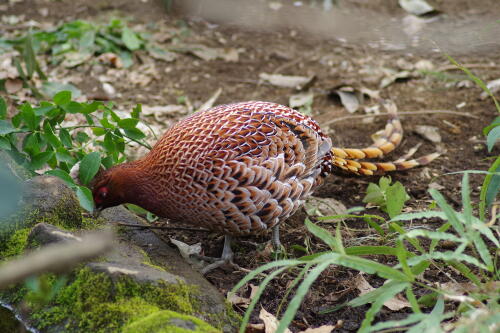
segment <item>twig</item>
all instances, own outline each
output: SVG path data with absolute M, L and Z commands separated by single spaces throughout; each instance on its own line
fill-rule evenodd
M 101 255 L 111 249 L 113 242 L 113 238 L 110 232 L 100 232 L 100 233 L 89 235 L 78 241 L 74 241 L 46 246 L 35 252 L 33 252 L 20 258 L 5 262 L 0 267 L 0 289 L 5 288 L 12 284 L 23 280 L 30 276 L 46 272 L 62 272 L 67 271 L 81 263 Z
M 158 229 L 175 230 L 196 231 L 205 232 L 209 232 L 211 231 L 207 229 L 197 228 L 180 227 L 160 226 L 146 225 L 134 224 L 118 222 L 116 225 L 127 227 L 134 227 L 142 229 Z
M 479 119 L 479 117 L 464 112 L 460 112 L 448 110 L 425 110 L 423 111 L 414 111 L 398 112 L 398 115 L 416 116 L 424 114 L 447 114 L 472 118 Z M 354 119 L 362 119 L 370 117 L 374 117 L 387 116 L 387 113 L 382 113 L 380 114 L 372 114 L 360 115 L 346 116 L 333 119 L 322 123 L 322 126 L 327 126 L 334 123 Z

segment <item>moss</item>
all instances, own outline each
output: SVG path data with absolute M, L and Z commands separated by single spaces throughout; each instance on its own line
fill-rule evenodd
M 62 289 L 49 305 L 43 309 L 34 311 L 32 317 L 37 328 L 42 329 L 53 326 L 64 325 L 69 331 L 100 332 L 114 331 L 139 319 L 163 310 L 168 310 L 183 314 L 191 314 L 200 312 L 194 288 L 184 284 L 175 285 L 163 283 L 158 285 L 148 284 L 139 284 L 126 276 L 114 280 L 105 274 L 91 272 L 87 267 L 78 271 L 72 283 Z
M 147 333 L 151 332 L 160 333 L 205 333 L 220 332 L 220 331 L 201 320 L 195 317 L 187 315 L 182 315 L 178 313 L 166 310 L 153 313 L 143 319 L 137 320 L 122 329 L 122 333 Z
M 24 228 L 16 231 L 10 236 L 6 242 L 0 245 L 0 259 L 3 259 L 19 255 L 23 252 L 26 246 L 28 238 L 30 232 L 30 228 Z

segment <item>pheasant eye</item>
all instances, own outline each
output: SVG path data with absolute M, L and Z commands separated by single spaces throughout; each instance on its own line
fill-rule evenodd
M 97 195 L 95 199 L 96 203 L 102 203 L 107 196 L 108 192 L 108 188 L 106 187 L 101 187 L 98 191 Z

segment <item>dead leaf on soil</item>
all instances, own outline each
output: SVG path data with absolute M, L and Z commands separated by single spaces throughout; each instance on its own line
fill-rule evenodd
M 275 333 L 279 324 L 279 322 L 275 316 L 268 312 L 263 308 L 262 307 L 259 316 L 259 317 L 264 323 L 265 329 L 264 333 Z M 285 329 L 284 333 L 292 333 L 289 329 Z
M 142 114 L 145 116 L 153 116 L 157 122 L 162 122 L 166 118 L 174 118 L 182 116 L 187 115 L 189 112 L 188 108 L 184 105 L 172 105 L 158 106 L 154 106 L 142 105 Z
M 383 304 L 392 311 L 398 311 L 406 307 L 411 307 L 408 301 L 401 296 L 397 295 L 390 299 Z M 363 295 L 374 290 L 375 290 L 365 279 L 362 274 L 358 274 L 353 281 L 354 286 L 360 291 L 360 295 Z
M 414 15 L 420 16 L 421 15 L 427 14 L 435 11 L 435 9 L 424 0 L 399 0 L 399 5 L 406 11 Z
M 115 68 L 123 68 L 123 64 L 119 56 L 113 53 L 107 52 L 109 53 L 104 53 L 97 57 L 98 61 L 104 64 L 109 65 Z
M 189 259 L 189 257 L 193 254 L 200 254 L 201 252 L 201 243 L 197 243 L 192 245 L 189 245 L 183 242 L 170 238 L 170 240 L 173 244 L 177 246 L 181 255 L 184 259 Z
M 494 94 L 499 91 L 500 91 L 500 79 L 495 79 L 497 80 L 489 81 L 486 85 L 488 89 L 489 89 L 492 94 Z M 480 96 L 480 98 L 484 100 L 485 99 L 489 97 L 489 94 L 485 91 L 483 91 Z
M 314 328 L 309 328 L 304 331 L 298 332 L 301 333 L 330 333 L 335 329 L 339 327 L 336 325 L 325 325 L 320 327 Z
M 175 51 L 194 55 L 199 58 L 206 61 L 211 61 L 216 59 L 220 59 L 224 60 L 228 62 L 237 62 L 239 59 L 239 54 L 240 50 L 233 48 L 214 48 L 208 47 L 204 45 L 198 44 L 185 44 L 181 46 Z
M 151 57 L 155 59 L 160 60 L 167 62 L 171 62 L 177 59 L 178 55 L 175 53 L 164 49 L 158 46 L 152 46 L 147 49 L 148 52 Z
M 86 62 L 93 56 L 92 53 L 88 52 L 68 52 L 64 54 L 64 60 L 62 61 L 62 65 L 67 68 L 72 68 L 77 66 Z
M 22 80 L 18 78 L 13 78 L 15 79 L 8 78 L 4 83 L 7 93 L 12 94 L 16 93 L 17 92 L 22 89 L 23 85 L 23 81 Z
M 305 89 L 311 85 L 315 78 L 315 76 L 306 77 L 302 76 L 293 76 L 278 74 L 259 73 L 259 78 L 264 81 L 266 81 L 273 85 L 280 87 L 289 88 L 294 88 L 298 90 L 302 90 Z
M 431 142 L 435 143 L 439 143 L 442 141 L 441 136 L 439 132 L 439 128 L 434 126 L 422 125 L 418 125 L 416 126 L 415 127 L 415 132 L 420 135 L 425 139 L 426 139 Z
M 404 71 L 397 72 L 394 70 L 390 69 L 386 69 L 386 75 L 381 81 L 379 86 L 381 89 L 386 87 L 398 81 L 402 81 L 411 79 L 412 78 L 416 77 L 416 73 L 414 73 L 411 71 L 404 70 Z
M 231 304 L 244 308 L 248 308 L 249 305 L 252 300 L 255 296 L 259 289 L 259 287 L 252 284 L 247 285 L 250 289 L 250 294 L 248 298 L 239 296 L 235 293 L 228 293 L 228 295 L 227 299 Z
M 291 95 L 289 99 L 289 106 L 292 108 L 299 108 L 307 105 L 311 105 L 313 101 L 314 97 L 314 93 L 310 91 L 306 92 L 300 93 L 299 94 Z
M 349 113 L 353 113 L 357 111 L 359 108 L 360 102 L 357 97 L 355 93 L 346 91 L 339 90 L 335 90 L 334 93 L 338 95 L 342 104 L 346 109 Z
M 305 205 L 306 211 L 309 215 L 324 216 L 341 215 L 346 214 L 347 210 L 346 206 L 341 202 L 332 198 L 322 198 L 311 196 L 307 201 Z

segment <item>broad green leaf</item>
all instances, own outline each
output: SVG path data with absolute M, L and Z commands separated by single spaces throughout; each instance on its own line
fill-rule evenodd
M 67 105 L 64 106 L 64 110 L 69 113 L 75 114 L 78 113 L 83 113 L 81 112 L 85 109 L 84 108 L 80 103 L 74 101 L 70 101 Z
M 99 136 L 105 135 L 107 131 L 103 128 L 97 127 L 93 128 L 92 127 L 92 131 L 94 135 Z
M 9 140 L 5 137 L 0 136 L 0 150 L 11 150 L 11 144 L 10 140 Z
M 488 133 L 487 138 L 487 146 L 489 153 L 492 150 L 495 144 L 500 138 L 500 126 L 496 126 Z
M 94 205 L 92 193 L 87 187 L 82 186 L 78 186 L 76 193 L 79 200 L 81 206 L 86 210 L 90 212 L 94 211 Z
M 67 163 L 72 165 L 73 164 L 76 162 L 75 158 L 63 147 L 61 147 L 56 150 L 56 157 L 58 161 Z
M 29 103 L 25 102 L 20 108 L 21 110 L 20 114 L 22 119 L 27 126 L 29 130 L 33 131 L 36 130 L 36 129 L 38 125 L 37 118 L 32 107 Z
M 90 139 L 90 137 L 84 132 L 77 132 L 76 138 L 77 139 L 75 140 L 81 144 L 88 142 Z
M 137 125 L 139 120 L 135 118 L 126 118 L 124 119 L 120 119 L 118 122 L 118 126 L 124 129 L 131 130 L 135 129 L 136 125 Z
M 42 136 L 52 147 L 57 148 L 62 146 L 62 144 L 58 137 L 54 134 L 52 127 L 48 121 L 44 121 L 43 127 L 44 133 L 43 131 Z
M 485 201 L 486 207 L 490 207 L 491 205 L 495 200 L 499 192 L 500 188 L 500 175 L 496 174 L 495 174 L 493 175 L 492 175 L 488 184 L 483 184 L 483 186 L 487 186 Z M 500 172 L 500 165 L 492 172 Z
M 60 106 L 64 106 L 68 104 L 71 100 L 72 95 L 71 91 L 67 90 L 63 90 L 55 94 L 53 98 L 54 103 Z
M 386 201 L 387 212 L 391 218 L 392 218 L 400 214 L 404 205 L 404 203 L 408 200 L 408 196 L 403 185 L 399 182 L 397 182 L 387 188 L 386 192 L 387 202 Z
M 73 146 L 72 143 L 72 139 L 70 134 L 68 130 L 63 128 L 62 127 L 59 131 L 59 137 L 61 141 L 65 147 L 70 148 Z
M 32 157 L 30 165 L 30 169 L 35 170 L 41 169 L 54 155 L 54 151 L 47 151 L 36 154 Z
M 93 48 L 95 41 L 95 31 L 91 30 L 84 32 L 79 42 L 79 48 L 80 52 L 84 51 L 89 52 L 94 52 Z
M 70 91 L 73 98 L 77 98 L 81 96 L 81 91 L 73 85 L 68 83 L 64 84 L 65 83 L 55 82 L 44 82 L 42 85 L 41 90 L 47 97 L 53 99 L 57 93 L 61 92 L 62 91 Z
M 134 118 L 138 119 L 140 115 L 140 114 L 142 111 L 142 106 L 141 104 L 137 104 L 135 108 L 134 106 L 132 113 L 131 111 L 131 117 Z
M 307 218 L 306 217 L 305 224 L 305 225 L 309 231 L 310 232 L 328 245 L 329 245 L 332 250 L 342 253 L 343 252 L 339 252 L 344 248 L 339 248 L 337 241 L 333 235 L 330 232 L 323 228 L 313 223 Z
M 140 48 L 141 44 L 140 40 L 134 32 L 127 27 L 124 27 L 122 33 L 122 37 L 121 35 L 122 40 L 125 45 L 129 50 L 134 51 Z
M 79 177 L 83 185 L 87 185 L 93 178 L 99 170 L 101 163 L 101 155 L 97 152 L 92 152 L 84 157 L 81 161 L 79 172 Z
M 6 135 L 15 132 L 16 130 L 12 125 L 11 123 L 5 120 L 1 120 L 0 118 L 0 135 Z
M 124 131 L 126 136 L 132 139 L 136 140 L 140 140 L 144 138 L 145 136 L 145 134 L 140 130 L 136 128 L 132 128 L 134 129 L 125 129 Z
M 1 96 L 0 99 L 0 119 L 5 119 L 7 115 L 7 106 L 5 101 Z
M 44 173 L 50 175 L 55 176 L 63 180 L 68 186 L 73 188 L 74 187 L 76 186 L 73 179 L 71 177 L 67 172 L 60 169 L 55 169 L 53 170 L 49 170 Z

